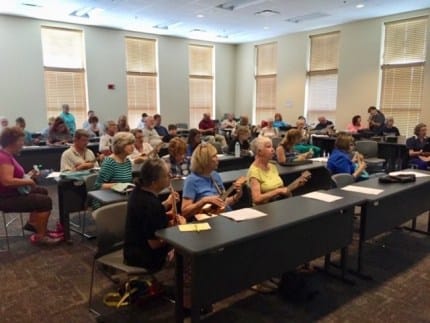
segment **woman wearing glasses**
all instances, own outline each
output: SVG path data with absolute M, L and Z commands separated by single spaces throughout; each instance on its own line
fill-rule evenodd
M 340 133 L 337 137 L 335 144 L 335 148 L 330 156 L 328 160 L 327 165 L 332 174 L 345 173 L 351 174 L 356 180 L 360 178 L 368 177 L 367 173 L 365 172 L 366 164 L 362 155 L 358 153 L 352 154 L 353 142 L 352 136 L 346 133 Z
M 208 212 L 210 208 L 210 213 L 218 213 L 224 210 L 229 210 L 231 205 L 235 204 L 239 200 L 242 195 L 241 185 L 238 183 L 233 184 L 236 190 L 235 194 L 223 200 L 220 196 L 225 191 L 220 175 L 216 171 L 218 165 L 217 150 L 212 144 L 199 144 L 193 152 L 191 159 L 191 173 L 186 179 L 184 183 L 182 206 L 182 216 L 189 219 L 199 214 Z

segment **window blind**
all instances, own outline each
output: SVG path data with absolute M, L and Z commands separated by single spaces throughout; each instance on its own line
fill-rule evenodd
M 156 49 L 156 40 L 152 39 L 129 37 L 125 37 L 126 51 L 127 87 L 127 106 L 129 123 L 133 128 L 137 125 L 141 118 L 142 113 L 146 112 L 149 116 L 158 113 L 158 90 L 157 86 L 158 82 Z
M 329 33 L 310 36 L 310 46 L 309 69 L 307 73 L 307 93 L 306 114 L 309 123 L 316 123 L 319 116 L 324 116 L 335 123 L 336 113 L 337 89 L 338 75 L 339 53 L 340 32 Z
M 197 45 L 191 44 L 193 45 L 189 45 L 189 121 L 190 127 L 197 127 L 202 117 L 203 113 L 208 113 L 212 114 L 214 101 L 214 86 L 213 63 L 213 46 Z
M 424 69 L 426 53 L 426 43 L 427 25 L 428 17 L 420 17 L 411 19 L 385 23 L 385 37 L 382 70 L 381 99 L 380 106 L 385 116 L 392 116 L 402 135 L 409 136 L 413 134 L 413 129 L 420 119 L 422 109 L 424 84 Z
M 47 117 L 58 116 L 62 111 L 62 104 L 69 104 L 71 113 L 75 116 L 77 126 L 80 127 L 86 117 L 87 105 L 86 83 L 85 60 L 82 31 L 42 26 L 41 32 L 43 55 L 45 92 Z
M 255 80 L 256 92 L 255 121 L 258 125 L 263 120 L 268 120 L 269 118 L 273 118 L 276 111 L 276 99 L 277 91 L 276 93 L 277 81 L 277 43 L 266 43 L 268 44 L 256 45 L 256 71 Z

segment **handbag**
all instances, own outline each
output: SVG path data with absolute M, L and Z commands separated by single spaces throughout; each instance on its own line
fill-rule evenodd
M 390 183 L 407 183 L 414 182 L 416 181 L 416 177 L 415 174 L 399 174 L 397 175 L 389 175 L 383 176 L 378 179 L 380 183 L 385 183 L 383 184 Z

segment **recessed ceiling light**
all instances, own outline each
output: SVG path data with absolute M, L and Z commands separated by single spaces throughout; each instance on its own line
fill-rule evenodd
M 203 18 L 206 17 L 202 14 L 197 14 L 196 17 L 199 18 Z
M 267 10 L 258 11 L 260 12 L 255 12 L 254 15 L 262 16 L 267 17 L 273 16 L 275 15 L 279 15 L 280 13 L 281 12 L 277 11 L 266 9 Z
M 365 5 L 363 4 L 358 4 L 357 3 L 356 8 L 360 9 L 365 7 Z
M 264 26 L 263 29 L 266 30 L 270 29 L 270 27 L 268 26 Z

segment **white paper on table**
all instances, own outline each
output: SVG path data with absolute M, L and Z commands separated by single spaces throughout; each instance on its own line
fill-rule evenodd
M 222 213 L 219 215 L 232 219 L 236 221 L 241 221 L 253 219 L 265 216 L 267 216 L 267 214 L 251 208 L 242 208 L 244 209 L 240 209 L 228 212 Z
M 418 178 L 419 177 L 426 177 L 430 176 L 430 175 L 421 173 L 420 172 L 408 171 L 396 171 L 394 172 L 390 172 L 389 175 L 395 176 L 400 174 L 409 175 L 413 174 L 414 175 Z
M 47 176 L 45 177 L 48 178 L 56 178 L 60 177 L 61 173 L 62 172 L 52 172 Z
M 377 189 L 364 187 L 351 185 L 349 185 L 342 188 L 340 189 L 347 191 L 355 192 L 360 193 L 372 195 L 377 195 L 383 192 L 383 190 L 381 189 Z
M 321 162 L 326 162 L 328 161 L 328 157 L 314 157 L 316 158 L 311 158 L 312 161 Z
M 342 199 L 343 197 L 325 193 L 319 192 L 312 192 L 302 195 L 304 197 L 310 198 L 326 202 L 333 202 L 337 200 Z

